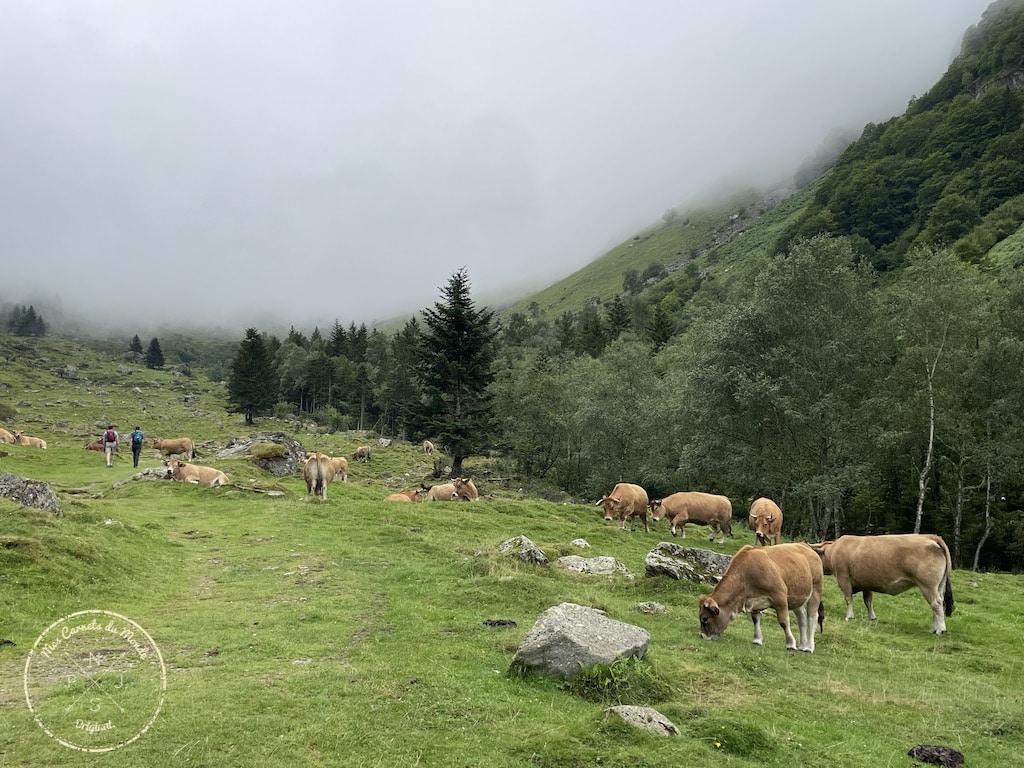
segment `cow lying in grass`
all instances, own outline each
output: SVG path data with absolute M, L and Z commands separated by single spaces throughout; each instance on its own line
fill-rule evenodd
M 221 471 L 212 467 L 184 463 L 176 459 L 170 459 L 163 462 L 167 468 L 167 474 L 175 480 L 211 487 L 216 487 L 225 485 L 229 482 L 227 476 Z
M 15 444 L 24 445 L 44 449 L 48 448 L 46 442 L 41 438 L 28 435 L 21 431 L 15 431 L 13 434 Z
M 422 500 L 427 501 L 454 501 L 459 499 L 454 482 L 430 486 L 421 485 Z
M 384 498 L 384 501 L 407 502 L 418 502 L 422 500 L 423 494 L 422 489 L 413 489 L 390 494 Z

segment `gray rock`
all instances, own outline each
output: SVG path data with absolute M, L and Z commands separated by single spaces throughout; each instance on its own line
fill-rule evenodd
M 717 584 L 731 561 L 731 556 L 709 550 L 682 547 L 672 542 L 661 542 L 645 557 L 645 576 L 666 575 L 678 580 L 684 579 L 700 584 Z
M 600 556 L 589 558 L 573 555 L 560 557 L 556 562 L 557 566 L 584 574 L 613 577 L 617 574 L 632 580 L 634 576 L 623 563 L 610 556 Z
M 63 512 L 56 494 L 48 484 L 40 481 L 35 481 L 9 473 L 2 473 L 0 477 L 0 496 L 7 498 L 21 505 L 41 509 L 57 516 L 62 516 Z
M 557 678 L 570 679 L 579 675 L 582 666 L 597 664 L 609 664 L 620 658 L 644 658 L 649 645 L 650 635 L 645 629 L 609 618 L 604 611 L 571 603 L 563 603 L 546 610 L 538 618 L 521 643 L 512 661 L 512 669 L 521 672 L 536 672 Z
M 627 705 L 621 705 L 605 709 L 605 720 L 615 715 L 628 725 L 663 736 L 676 736 L 680 735 L 679 729 L 661 713 L 651 708 Z
M 256 464 L 276 477 L 282 477 L 294 474 L 299 470 L 299 462 L 305 451 L 301 443 L 294 437 L 284 432 L 268 431 L 255 432 L 248 437 L 233 438 L 213 457 L 218 460 L 234 458 L 248 455 L 253 445 L 260 443 L 275 443 L 284 447 L 285 451 L 284 456 L 258 459 L 253 459 Z
M 529 564 L 542 565 L 546 566 L 550 564 L 544 552 L 537 547 L 530 539 L 525 536 L 520 535 L 507 540 L 500 545 L 499 550 L 501 554 L 513 556 Z
M 667 606 L 659 602 L 650 601 L 646 602 L 641 602 L 635 605 L 634 608 L 641 613 L 650 614 L 666 614 L 668 610 Z
M 590 546 L 586 540 L 582 538 L 576 538 L 570 542 L 572 546 L 580 548 L 589 548 Z

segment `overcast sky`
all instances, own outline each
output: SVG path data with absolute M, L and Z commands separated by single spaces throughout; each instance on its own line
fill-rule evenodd
M 288 0 L 0 0 L 0 301 L 50 303 L 133 333 L 157 326 L 243 328 L 379 321 L 433 305 L 451 274 L 466 265 L 477 302 L 520 297 L 570 274 L 675 206 L 685 206 L 725 179 L 786 180 L 831 130 L 887 120 L 934 84 L 956 54 L 965 29 L 978 22 L 989 0 L 514 0 Z

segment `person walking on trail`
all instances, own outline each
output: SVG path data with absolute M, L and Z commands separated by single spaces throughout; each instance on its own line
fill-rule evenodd
M 135 426 L 134 430 L 131 434 L 131 447 L 133 459 L 133 465 L 137 469 L 144 439 L 144 435 L 139 426 Z
M 119 436 L 113 425 L 108 425 L 103 437 L 104 447 L 104 453 L 106 458 L 107 466 L 112 468 L 113 464 L 114 454 L 117 449 L 119 441 Z

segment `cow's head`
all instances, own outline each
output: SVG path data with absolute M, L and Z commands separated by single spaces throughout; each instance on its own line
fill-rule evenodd
M 665 511 L 662 499 L 654 499 L 649 501 L 648 506 L 651 512 L 652 521 L 659 521 L 664 517 Z
M 763 545 L 767 544 L 770 537 L 773 533 L 774 524 L 778 518 L 773 514 L 762 515 L 756 517 L 754 521 L 755 536 L 758 543 Z
M 833 569 L 831 551 L 834 541 L 827 540 L 819 543 L 809 543 L 809 545 L 819 556 L 822 562 L 824 575 L 833 575 Z
M 603 506 L 604 510 L 604 520 L 609 521 L 614 520 L 622 500 L 616 497 L 604 496 L 597 503 L 598 506 Z
M 163 462 L 166 468 L 166 473 L 168 477 L 174 477 L 175 472 L 186 465 L 178 460 L 173 458 L 171 459 L 167 459 Z
M 704 595 L 699 598 L 699 608 L 700 638 L 705 639 L 716 639 L 723 633 L 732 620 L 733 616 L 730 612 L 722 610 L 715 599 L 709 595 Z

